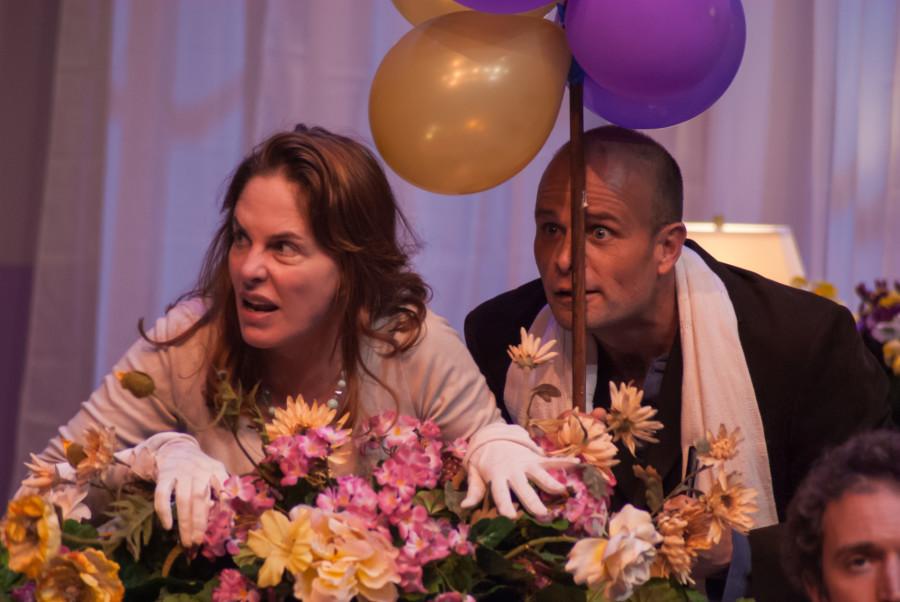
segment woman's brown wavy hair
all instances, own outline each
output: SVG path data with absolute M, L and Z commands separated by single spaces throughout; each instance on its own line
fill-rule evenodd
M 382 342 L 385 354 L 390 357 L 411 348 L 421 335 L 430 290 L 410 265 L 410 255 L 419 245 L 397 203 L 381 165 L 364 145 L 319 127 L 298 126 L 294 131 L 276 134 L 259 145 L 235 168 L 222 203 L 220 225 L 209 247 L 195 287 L 176 301 L 199 296 L 208 302 L 207 312 L 191 327 L 171 340 L 150 342 L 164 346 L 181 344 L 209 324 L 216 335 L 210 354 L 205 393 L 210 404 L 219 380 L 219 371 L 226 370 L 234 384 L 241 384 L 245 390 L 260 381 L 262 375 L 260 353 L 243 342 L 237 317 L 234 291 L 229 273 L 228 257 L 233 241 L 233 217 L 237 203 L 247 183 L 256 176 L 280 173 L 307 193 L 308 203 L 298 202 L 298 209 L 307 216 L 318 245 L 335 260 L 341 273 L 334 314 L 340 321 L 337 341 L 348 384 L 344 409 L 354 415 L 358 402 L 359 368 L 377 380 L 362 362 L 361 346 L 365 337 Z

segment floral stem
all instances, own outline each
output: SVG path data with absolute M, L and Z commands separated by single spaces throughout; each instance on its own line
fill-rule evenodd
M 534 539 L 519 546 L 506 553 L 504 556 L 506 559 L 510 559 L 524 552 L 541 547 L 547 544 L 556 543 L 575 543 L 579 539 L 569 536 L 562 535 L 560 536 L 551 536 Z
M 179 544 L 175 545 L 166 557 L 161 569 L 161 575 L 163 578 L 168 577 L 174 563 L 183 551 L 183 547 Z
M 81 545 L 94 546 L 102 545 L 104 543 L 102 540 L 94 538 L 85 538 L 64 532 L 61 534 L 64 542 L 69 543 Z

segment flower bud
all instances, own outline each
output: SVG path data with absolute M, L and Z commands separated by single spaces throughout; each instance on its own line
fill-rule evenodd
M 128 372 L 116 372 L 115 376 L 123 387 L 135 396 L 139 398 L 147 397 L 153 394 L 155 390 L 155 384 L 151 376 L 144 372 L 138 371 L 130 371 Z

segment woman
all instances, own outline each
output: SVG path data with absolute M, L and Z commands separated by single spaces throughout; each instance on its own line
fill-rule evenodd
M 398 241 L 397 227 L 409 231 L 381 167 L 365 146 L 320 128 L 298 127 L 295 132 L 275 134 L 244 159 L 234 173 L 224 199 L 221 223 L 209 249 L 196 288 L 178 301 L 119 361 L 112 372 L 144 371 L 154 378 L 156 395 L 139 399 L 125 391 L 114 375 L 108 375 L 73 419 L 59 431 L 63 439 L 79 441 L 90 425 L 114 426 L 119 446 L 134 448 L 120 458 L 150 458 L 156 485 L 155 507 L 165 529 L 172 526 L 171 501 L 174 492 L 181 539 L 185 546 L 202 542 L 212 490 L 232 474 L 249 472 L 262 453 L 258 435 L 245 421 L 235 436 L 221 424 L 214 424 L 214 395 L 223 376 L 246 391 L 259 382 L 264 398 L 276 403 L 290 396 L 326 401 L 358 426 L 364 418 L 390 410 L 437 422 L 448 439 L 473 435 L 468 460 L 470 492 L 465 505 L 477 504 L 488 481 L 500 512 L 513 515 L 509 489 L 536 515 L 546 511 L 527 481 L 531 478 L 547 491 L 560 492 L 562 488 L 543 468 L 567 463 L 543 457 L 521 428 L 503 424 L 483 378 L 454 330 L 425 307 L 428 288 L 410 266 L 408 254 Z M 41 456 L 45 460 L 62 463 L 65 456 L 60 438 L 55 438 Z

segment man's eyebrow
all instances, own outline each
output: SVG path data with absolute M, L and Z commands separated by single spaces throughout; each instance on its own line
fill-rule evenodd
M 545 217 L 554 218 L 557 216 L 557 212 L 553 210 L 545 208 L 535 208 L 535 217 L 540 218 Z
M 838 558 L 844 557 L 855 554 L 863 554 L 869 556 L 878 556 L 881 552 L 880 547 L 871 542 L 864 541 L 840 547 L 836 550 L 834 556 Z
M 611 213 L 604 211 L 592 212 L 589 206 L 586 212 L 586 216 L 590 218 L 595 221 L 604 221 L 613 222 L 621 224 L 622 222 L 621 218 Z

